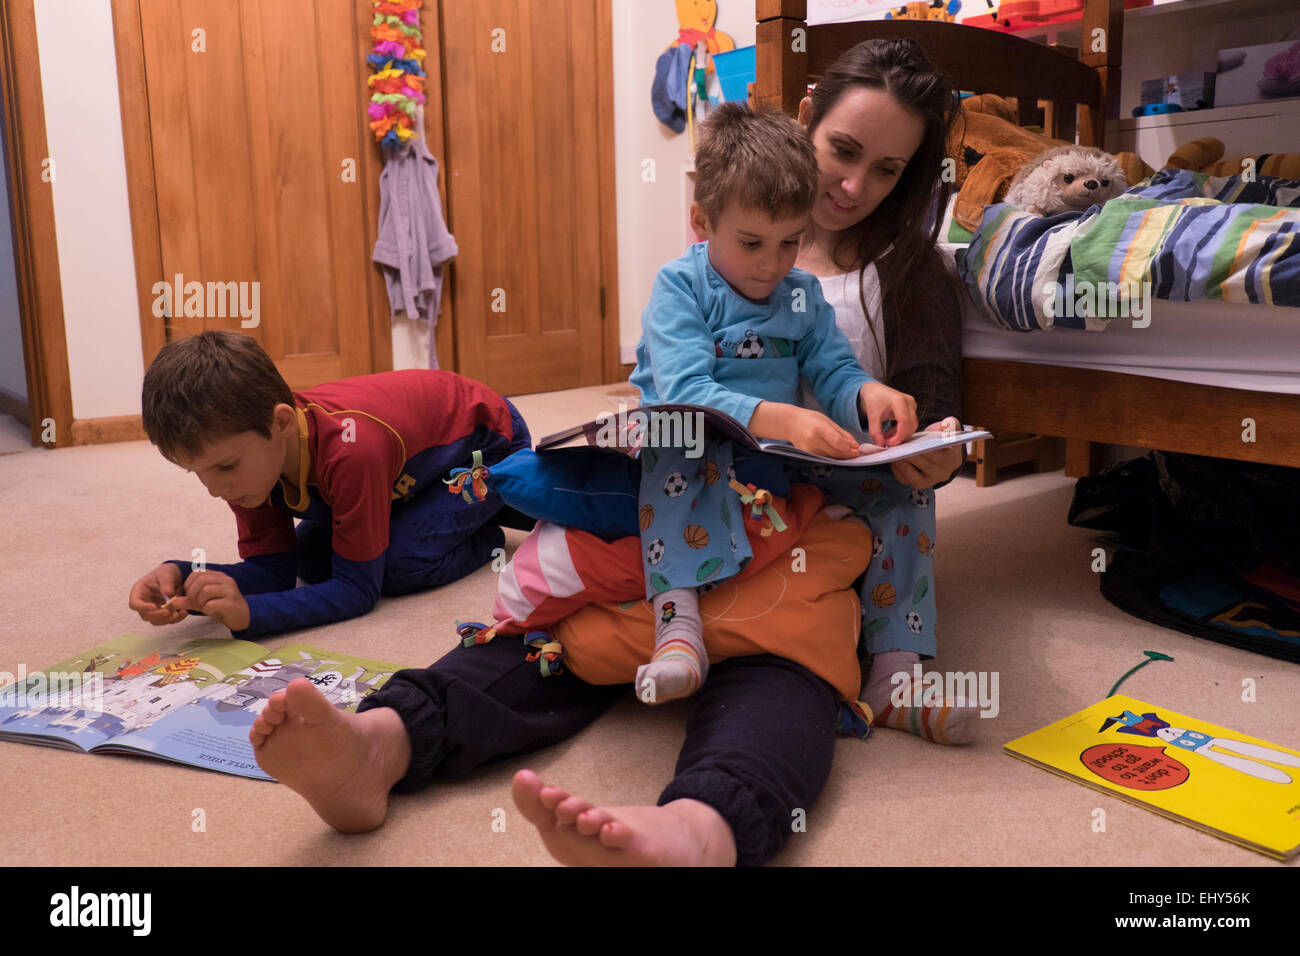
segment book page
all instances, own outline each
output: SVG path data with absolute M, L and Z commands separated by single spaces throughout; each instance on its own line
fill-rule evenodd
M 264 655 L 266 649 L 255 643 L 228 639 L 187 639 L 175 634 L 166 636 L 126 633 L 17 681 L 0 690 L 0 735 L 24 739 L 43 738 L 83 750 L 92 749 L 129 730 L 154 721 L 198 694 L 203 688 Z
M 925 431 L 917 432 L 903 444 L 847 459 L 834 459 L 804 451 L 786 443 L 762 440 L 759 445 L 764 452 L 809 462 L 842 467 L 862 467 L 882 465 L 926 454 L 942 448 L 992 438 L 991 433 L 981 430 L 951 432 Z

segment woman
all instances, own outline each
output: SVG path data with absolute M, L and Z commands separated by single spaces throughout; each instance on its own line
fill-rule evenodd
M 916 398 L 919 426 L 958 428 L 961 388 L 959 288 L 935 248 L 939 220 L 930 210 L 946 208 L 952 185 L 941 176 L 955 101 L 950 84 L 932 69 L 913 40 L 863 42 L 839 57 L 800 106 L 799 120 L 814 141 L 820 174 L 818 196 L 796 265 L 820 277 L 825 295 L 860 363 L 875 378 Z M 962 446 L 953 446 L 880 469 L 839 469 L 830 477 L 807 476 L 841 502 L 860 499 L 876 535 L 873 559 L 861 591 L 863 610 L 864 699 L 875 714 L 875 723 L 909 731 L 943 744 L 970 741 L 977 709 L 960 700 L 933 707 L 911 707 L 907 684 L 891 680 L 936 653 L 932 560 L 935 535 L 933 488 L 951 479 L 962 463 Z M 870 502 L 862 494 L 863 480 L 873 482 Z
M 913 43 L 869 41 L 838 60 L 801 113 L 817 144 L 825 203 L 814 213 L 817 226 L 800 262 L 833 283 L 865 264 L 880 276 L 884 321 L 871 323 L 886 359 L 884 381 L 916 397 L 920 422 L 955 421 L 960 392 L 958 299 L 923 224 L 934 195 L 946 200 L 947 186 L 940 183 L 944 142 L 954 102 L 949 85 L 932 71 Z M 788 839 L 794 814 L 812 808 L 830 773 L 840 699 L 830 684 L 801 665 L 769 654 L 720 660 L 692 700 L 692 713 L 673 779 L 654 806 L 601 808 L 521 770 L 513 780 L 513 799 L 555 857 L 565 863 L 757 865 L 768 861 Z M 384 822 L 390 790 L 410 790 L 460 776 L 495 760 L 535 750 L 576 734 L 628 691 L 628 685 L 588 685 L 567 672 L 542 680 L 514 642 L 500 641 L 454 650 L 427 669 L 401 671 L 350 715 L 334 710 L 304 678 L 272 696 L 250 733 L 260 764 L 307 799 L 317 812 L 339 830 L 367 830 Z M 950 450 L 894 466 L 891 475 L 911 492 L 946 481 L 960 464 L 960 453 Z M 863 313 L 874 316 L 873 282 L 858 284 Z M 866 327 L 842 309 L 849 328 Z

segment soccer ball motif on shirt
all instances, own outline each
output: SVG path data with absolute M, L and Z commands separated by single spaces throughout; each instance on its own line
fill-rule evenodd
M 660 563 L 664 556 L 665 550 L 664 542 L 660 539 L 656 538 L 650 542 L 647 548 L 646 556 L 647 560 L 650 565 L 656 565 Z
M 687 490 L 687 481 L 684 475 L 679 472 L 674 472 L 668 476 L 664 483 L 663 488 L 665 494 L 670 498 L 680 497 Z
M 905 617 L 906 623 L 909 629 L 916 634 L 920 634 L 922 627 L 922 619 L 919 613 L 915 611 L 909 611 Z
M 921 490 L 912 490 L 909 496 L 912 504 L 916 507 L 921 509 L 925 509 L 929 507 L 930 500 L 928 494 Z
M 763 356 L 765 349 L 761 337 L 751 331 L 747 331 L 744 337 L 736 349 L 736 357 L 742 359 L 757 359 Z

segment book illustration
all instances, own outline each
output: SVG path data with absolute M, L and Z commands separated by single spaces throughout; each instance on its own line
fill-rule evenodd
M 951 431 L 918 431 L 902 444 L 847 459 L 835 459 L 805 451 L 785 442 L 760 439 L 733 417 L 715 409 L 691 404 L 658 404 L 629 409 L 621 405 L 617 412 L 608 412 L 593 421 L 571 427 L 542 438 L 535 449 L 540 452 L 581 444 L 649 458 L 648 467 L 653 468 L 654 448 L 685 448 L 688 459 L 701 457 L 705 434 L 731 441 L 750 451 L 767 453 L 823 466 L 862 467 L 885 464 L 929 453 L 944 447 L 992 438 L 992 433 L 968 427 Z
M 1119 717 L 1108 717 L 1101 729 L 1105 731 L 1116 722 L 1124 724 L 1118 732 L 1158 738 L 1181 750 L 1200 755 L 1224 766 L 1266 781 L 1282 784 L 1295 782 L 1289 774 L 1265 761 L 1300 768 L 1300 756 L 1225 736 L 1216 736 L 1173 726 L 1152 711 L 1140 716 L 1126 709 Z M 1137 766 L 1113 764 L 1108 754 L 1096 756 L 1097 766 L 1090 762 L 1088 753 L 1098 750 L 1113 750 L 1105 744 L 1085 751 L 1082 758 L 1085 765 L 1116 783 L 1141 789 L 1161 789 L 1180 784 L 1188 778 L 1190 771 L 1177 760 L 1167 755 L 1164 748 L 1131 748 L 1155 752 Z M 1117 765 L 1122 771 L 1118 780 L 1099 768 Z
M 272 694 L 300 676 L 311 680 L 334 706 L 350 710 L 389 679 L 398 666 L 332 653 L 296 643 L 270 653 L 255 643 L 232 640 L 206 640 L 162 648 L 138 635 L 124 635 L 0 690 L 0 738 L 91 752 L 131 752 L 260 779 L 272 779 L 258 768 L 247 734 Z
M 1005 744 L 1006 752 L 1039 767 L 1277 859 L 1288 859 L 1300 852 L 1300 752 L 1123 695 L 1115 695 L 1080 712 Z

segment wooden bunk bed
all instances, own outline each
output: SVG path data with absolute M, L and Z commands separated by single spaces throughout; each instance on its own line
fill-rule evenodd
M 1288 466 L 1300 468 L 1300 395 L 1234 389 L 1107 371 L 999 360 L 965 359 L 964 366 L 963 420 L 999 434 L 1028 432 L 1067 439 L 1066 474 L 1077 477 L 1097 469 L 1102 442 Z M 1008 34 L 946 22 L 898 20 L 806 25 L 806 0 L 756 0 L 756 100 L 794 114 L 808 86 L 845 50 L 866 39 L 912 37 L 935 66 L 953 78 L 961 90 L 1017 97 L 1022 123 L 1030 118 L 1038 101 L 1048 101 L 1043 124 L 1050 136 L 1105 148 L 1105 117 L 1117 112 L 1123 25 L 1123 0 L 1085 0 L 1081 31 L 1086 43 L 1096 29 L 1105 30 L 1105 51 L 1076 57 Z M 1255 422 L 1255 442 L 1242 442 L 1244 418 Z

